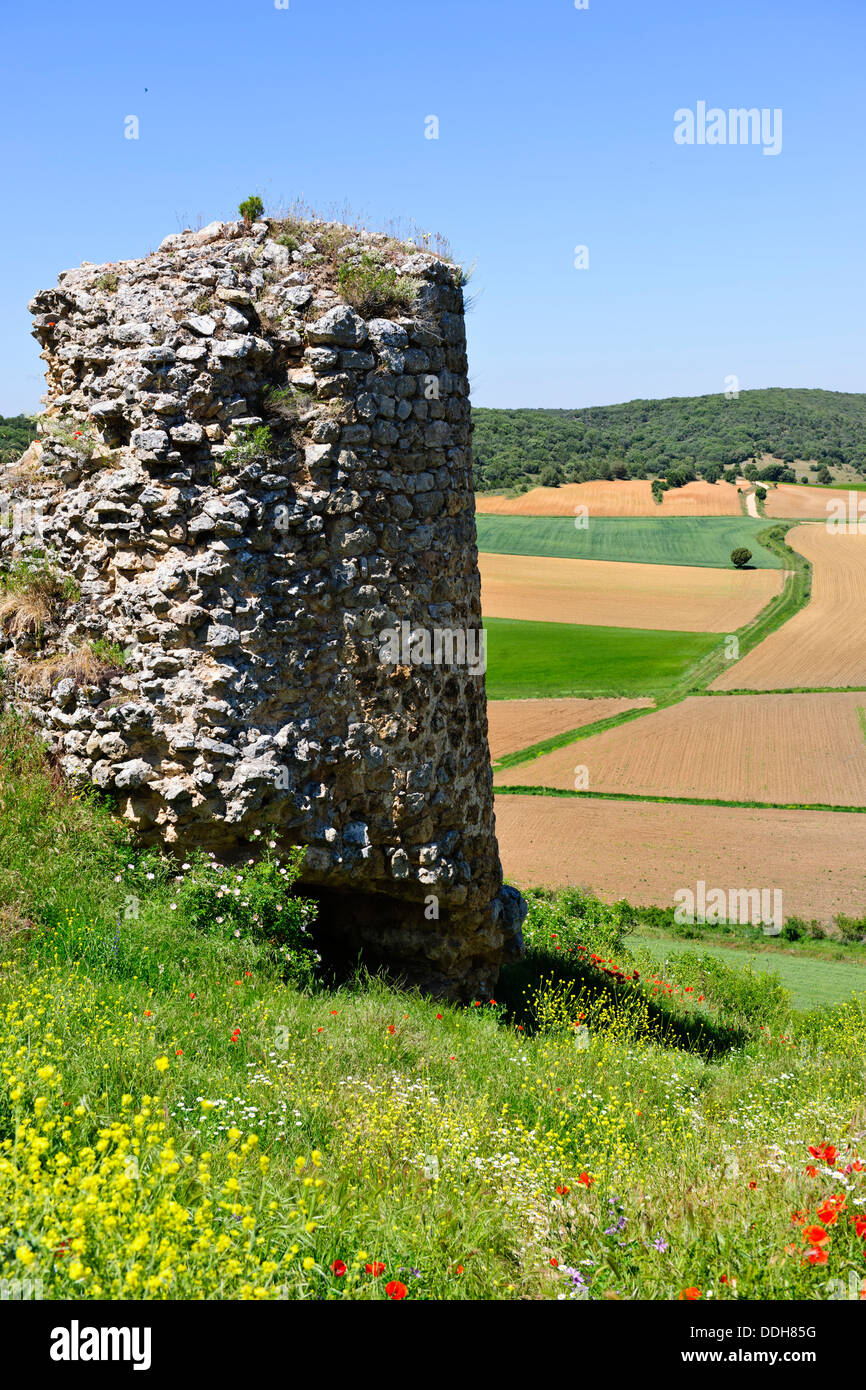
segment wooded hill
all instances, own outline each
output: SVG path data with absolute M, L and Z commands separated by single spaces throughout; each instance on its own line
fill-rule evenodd
M 0 417 L 0 463 L 5 463 L 13 461 L 21 455 L 35 436 L 35 420 L 29 416 L 19 415 L 15 417 Z
M 673 477 L 676 483 L 686 475 L 717 479 L 727 470 L 743 471 L 749 460 L 756 460 L 757 475 L 792 482 L 795 474 L 786 467 L 796 460 L 816 460 L 815 481 L 831 481 L 822 471 L 848 465 L 866 474 L 866 395 L 807 389 L 773 388 L 744 392 L 729 400 L 722 395 L 633 401 L 618 405 L 577 409 L 473 409 L 475 481 L 477 491 L 542 484 L 547 486 L 607 477 Z M 771 455 L 780 462 L 767 466 L 761 455 Z

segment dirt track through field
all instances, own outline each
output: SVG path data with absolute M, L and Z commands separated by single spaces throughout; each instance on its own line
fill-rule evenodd
M 788 532 L 787 543 L 811 561 L 814 567 L 812 594 L 808 605 L 738 662 L 733 663 L 710 687 L 719 690 L 746 689 L 768 690 L 801 687 L 866 686 L 866 535 L 831 532 L 820 524 L 797 527 Z
M 627 724 L 586 738 L 496 775 L 496 785 L 531 785 L 574 790 L 576 767 L 587 769 L 580 789 L 641 795 L 681 796 L 803 804 L 866 806 L 866 740 L 858 711 L 866 706 L 866 694 L 824 693 L 691 698 Z M 866 819 L 860 830 L 866 846 Z
M 766 569 L 742 571 L 696 567 L 482 553 L 478 556 L 482 582 L 482 609 L 484 616 L 587 625 L 698 632 L 732 632 L 753 618 L 782 589 L 783 571 Z
M 590 516 L 740 516 L 742 509 L 737 489 L 733 484 L 722 482 L 713 484 L 700 480 L 663 493 L 661 505 L 654 502 L 650 480 L 601 480 L 577 484 L 565 484 L 557 488 L 534 488 L 517 497 L 479 496 L 475 499 L 478 512 L 503 515 L 573 516 L 577 506 L 587 506 Z
M 835 510 L 828 514 L 828 502 L 842 502 L 847 514 L 849 493 L 842 488 L 819 488 L 799 486 L 788 484 L 779 484 L 776 488 L 769 487 L 765 504 L 766 515 L 772 518 L 802 520 L 826 520 L 829 515 L 836 515 Z M 866 518 L 866 492 L 857 492 L 853 494 L 862 510 L 859 514 Z M 855 516 L 858 514 L 855 503 Z
M 609 718 L 629 709 L 650 706 L 653 702 L 649 699 L 607 698 L 567 698 L 557 699 L 530 699 L 489 701 L 487 707 L 490 750 L 492 761 L 558 735 Z
M 673 905 L 675 891 L 704 881 L 708 888 L 781 888 L 784 913 L 825 920 L 840 912 L 861 915 L 866 901 L 866 872 L 863 853 L 866 818 L 856 813 L 761 810 L 504 795 L 496 797 L 496 827 L 505 876 L 519 886 L 586 886 L 610 902 L 623 897 L 636 904 Z

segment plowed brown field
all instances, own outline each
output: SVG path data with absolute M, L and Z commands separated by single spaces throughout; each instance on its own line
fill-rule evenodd
M 857 709 L 866 707 L 866 695 L 857 693 L 732 696 L 723 698 L 694 697 L 621 726 L 569 745 L 496 775 L 496 785 L 534 785 L 562 789 L 574 789 L 576 765 L 587 768 L 588 791 L 830 805 L 866 806 L 866 742 Z M 866 819 L 860 829 L 866 846 Z
M 548 558 L 483 553 L 478 556 L 482 583 L 482 608 L 484 616 L 577 624 L 679 631 L 730 633 L 753 618 L 781 590 L 784 576 L 782 570 L 758 569 L 745 571 L 562 558 Z
M 568 731 L 611 717 L 628 709 L 651 706 L 653 702 L 649 699 L 607 698 L 574 698 L 552 699 L 491 700 L 487 707 L 490 750 L 493 761 L 508 754 Z
M 741 515 L 742 509 L 737 489 L 732 483 L 720 482 L 715 484 L 699 481 L 665 492 L 660 505 L 653 501 L 650 480 L 602 480 L 576 484 L 565 484 L 558 488 L 535 488 L 518 497 L 479 496 L 475 499 L 478 512 L 503 515 L 573 516 L 578 505 L 586 506 L 592 516 L 708 516 Z
M 866 873 L 863 860 L 864 816 L 859 813 L 763 810 L 502 795 L 496 799 L 496 827 L 505 875 L 519 886 L 586 887 L 611 902 L 623 897 L 636 904 L 672 905 L 676 889 L 693 888 L 702 879 L 709 887 L 780 888 L 783 893 L 783 912 L 826 921 L 838 912 L 861 915 L 866 894 Z
M 798 687 L 843 686 L 866 686 L 866 535 L 830 532 L 820 524 L 797 527 L 788 533 L 787 542 L 814 564 L 812 595 L 808 605 L 738 662 L 733 663 L 710 687 L 717 690 L 746 689 L 770 690 Z
M 826 520 L 828 516 L 827 505 L 829 501 L 841 501 L 847 507 L 849 494 L 843 489 L 829 489 L 800 486 L 788 484 L 780 484 L 768 490 L 765 506 L 766 515 L 773 518 L 803 520 Z M 862 500 L 864 511 L 862 515 L 866 516 L 866 494 L 856 493 L 856 497 Z

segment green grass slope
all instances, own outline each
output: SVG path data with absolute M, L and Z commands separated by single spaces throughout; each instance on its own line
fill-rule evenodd
M 794 1005 L 800 1009 L 837 1004 L 850 998 L 852 992 L 866 991 L 866 960 L 856 964 L 846 962 L 824 961 L 805 955 L 776 949 L 757 951 L 734 947 L 717 946 L 703 941 L 698 944 L 670 938 L 637 936 L 630 939 L 630 946 L 636 954 L 645 952 L 658 963 L 688 952 L 710 955 L 737 969 L 747 968 L 758 974 L 775 973 L 784 987 L 789 990 Z
M 36 742 L 5 720 L 0 734 L 0 1279 L 35 1281 L 46 1299 L 396 1300 L 680 1299 L 818 1299 L 863 1270 L 863 1238 L 845 1216 L 830 1228 L 825 1263 L 809 1262 L 809 1235 L 790 1223 L 793 1209 L 814 1224 L 826 1199 L 843 1188 L 855 1213 L 866 1198 L 866 1172 L 857 1151 L 866 1076 L 866 1006 L 861 996 L 831 1009 L 799 1013 L 777 977 L 735 969 L 708 955 L 676 958 L 669 977 L 642 977 L 628 946 L 629 912 L 576 893 L 530 895 L 526 959 L 504 971 L 495 1000 L 459 1009 L 358 974 L 340 987 L 297 973 L 281 947 L 274 906 L 294 915 L 297 901 L 257 846 L 213 912 L 213 887 L 228 870 L 171 864 L 132 845 L 105 807 L 57 782 Z

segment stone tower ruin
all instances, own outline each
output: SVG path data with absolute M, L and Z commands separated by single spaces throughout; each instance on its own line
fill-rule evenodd
M 409 244 L 327 222 L 223 223 L 172 236 L 143 259 L 69 270 L 30 304 L 49 384 L 37 440 L 18 463 L 0 472 L 0 552 L 7 591 L 24 597 L 0 608 L 5 701 L 38 723 L 67 775 L 109 792 L 142 839 L 181 854 L 198 845 L 226 860 L 246 852 L 255 829 L 307 847 L 302 882 L 319 900 L 322 941 L 339 954 L 364 956 L 425 990 L 464 999 L 489 993 L 502 960 L 520 953 L 523 900 L 503 884 L 494 829 L 470 447 L 471 434 L 461 272 L 450 260 Z

